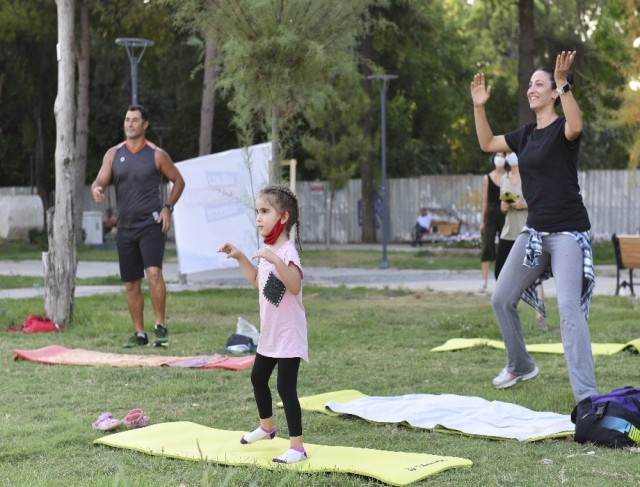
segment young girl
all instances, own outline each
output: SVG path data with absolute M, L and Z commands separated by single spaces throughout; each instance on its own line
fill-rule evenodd
M 241 438 L 241 444 L 273 439 L 276 434 L 274 426 L 271 393 L 268 382 L 276 365 L 278 366 L 277 389 L 283 402 L 290 438 L 290 448 L 272 461 L 282 463 L 295 463 L 308 458 L 303 446 L 301 410 L 297 394 L 297 378 L 301 359 L 308 361 L 306 318 L 302 300 L 302 282 L 303 274 L 299 255 L 289 236 L 291 228 L 296 225 L 296 239 L 300 248 L 298 203 L 294 194 L 287 187 L 274 185 L 263 188 L 256 200 L 256 226 L 266 245 L 255 252 L 250 259 L 259 258 L 258 268 L 254 266 L 247 256 L 228 242 L 218 250 L 237 260 L 243 273 L 251 285 L 259 290 L 260 322 L 261 332 L 255 360 L 251 375 L 251 379 L 260 419 L 259 427 Z

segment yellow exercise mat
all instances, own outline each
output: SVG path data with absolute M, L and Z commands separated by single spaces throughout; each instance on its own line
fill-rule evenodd
M 504 342 L 497 340 L 479 338 L 454 338 L 439 346 L 431 349 L 432 352 L 456 351 L 483 345 L 503 350 L 505 349 Z M 592 343 L 592 355 L 611 355 L 623 351 L 629 351 L 637 354 L 640 350 L 640 337 L 624 344 L 608 343 Z M 549 343 L 547 344 L 527 344 L 527 350 L 532 353 L 565 354 L 561 343 Z
M 450 468 L 471 466 L 472 462 L 466 459 L 419 453 L 408 453 L 337 446 L 328 446 L 305 443 L 308 460 L 289 465 L 275 463 L 271 460 L 288 449 L 289 441 L 282 438 L 245 445 L 240 444 L 240 439 L 246 432 L 215 429 L 187 421 L 158 424 L 105 436 L 94 441 L 94 443 L 160 456 L 196 461 L 202 461 L 237 466 L 244 465 L 271 469 L 280 468 L 302 472 L 343 472 L 366 476 L 394 486 L 405 486 Z
M 341 413 L 337 413 L 332 411 L 328 408 L 326 406 L 328 402 L 333 401 L 345 403 L 360 399 L 368 396 L 357 390 L 342 390 L 309 396 L 299 398 L 301 409 L 307 411 L 323 413 L 329 415 L 341 415 Z M 279 407 L 283 407 L 283 403 L 278 401 L 277 406 Z
M 343 403 L 349 403 L 364 398 L 371 397 L 357 390 L 339 390 L 308 396 L 299 397 L 299 402 L 302 410 L 310 412 L 316 412 L 325 414 L 331 416 L 342 416 L 347 414 L 334 411 L 328 407 L 328 403 L 332 402 Z M 283 402 L 280 401 L 275 404 L 279 408 L 283 408 Z

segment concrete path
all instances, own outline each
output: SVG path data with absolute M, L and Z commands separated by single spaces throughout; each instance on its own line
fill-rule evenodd
M 466 271 L 432 270 L 434 271 L 385 269 L 315 268 L 305 268 L 304 285 L 407 289 L 443 292 L 464 292 L 479 293 L 481 279 L 480 270 Z M 217 270 L 188 275 L 185 281 L 180 279 L 177 263 L 164 263 L 164 273 L 169 291 L 195 290 L 209 288 L 249 287 L 238 267 Z M 0 261 L 0 275 L 44 276 L 42 262 L 37 260 L 25 261 Z M 91 262 L 81 261 L 78 266 L 77 278 L 119 276 L 118 264 L 114 262 Z M 615 266 L 596 266 L 596 295 L 614 295 L 616 282 L 615 275 Z M 0 289 L 0 299 L 12 299 L 44 297 L 44 288 Z M 98 286 L 83 286 L 76 287 L 76 296 L 124 292 L 124 285 Z M 553 279 L 544 283 L 545 296 L 555 296 L 555 283 Z M 491 294 L 495 283 L 491 277 L 486 295 Z

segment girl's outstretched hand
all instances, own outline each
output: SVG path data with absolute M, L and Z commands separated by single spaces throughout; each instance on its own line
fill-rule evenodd
M 556 63 L 555 67 L 554 76 L 557 86 L 562 87 L 567 81 L 567 76 L 569 72 L 570 68 L 574 61 L 576 56 L 576 51 L 563 51 L 557 55 Z
M 218 250 L 219 253 L 223 253 L 227 254 L 227 258 L 233 258 L 238 259 L 241 254 L 241 252 L 235 247 L 229 243 L 224 243 Z
M 473 101 L 474 106 L 479 107 L 484 106 L 490 97 L 491 90 L 491 86 L 486 86 L 484 73 L 478 72 L 474 77 L 471 83 L 470 88 L 471 94 Z

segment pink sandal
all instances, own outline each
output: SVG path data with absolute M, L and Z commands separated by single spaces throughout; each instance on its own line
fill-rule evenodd
M 143 411 L 139 408 L 135 408 L 130 410 L 127 415 L 123 418 L 122 422 L 126 427 L 133 428 L 142 427 L 147 426 L 150 422 L 150 418 L 144 415 Z
M 108 431 L 113 430 L 121 426 L 122 422 L 118 419 L 114 418 L 110 412 L 105 412 L 99 416 L 97 420 L 92 424 L 93 429 L 101 431 Z

